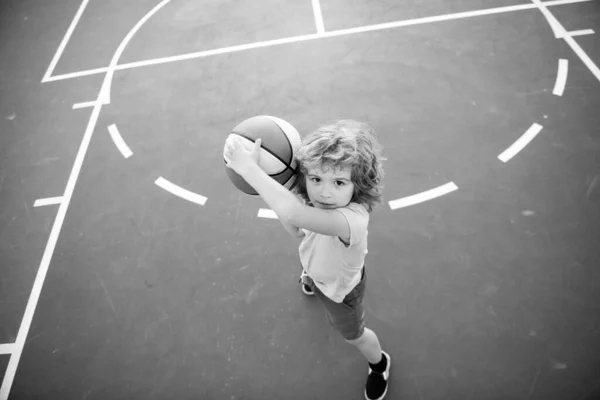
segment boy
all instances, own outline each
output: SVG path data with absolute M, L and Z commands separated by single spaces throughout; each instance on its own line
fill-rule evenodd
M 364 396 L 368 400 L 382 400 L 387 392 L 387 384 L 391 362 L 390 356 L 382 350 L 376 334 L 364 325 L 364 296 L 366 281 L 364 261 L 367 251 L 367 242 L 369 215 L 375 205 L 381 202 L 383 173 L 382 160 L 375 132 L 368 125 L 352 120 L 342 120 L 319 128 L 304 138 L 296 156 L 300 169 L 295 194 L 268 176 L 258 165 L 260 150 L 260 139 L 256 141 L 253 150 L 247 151 L 236 139 L 225 147 L 225 159 L 228 167 L 233 169 L 253 187 L 278 216 L 281 223 L 289 233 L 302 239 L 299 250 L 303 271 L 301 275 L 302 288 L 305 294 L 314 295 L 322 303 L 331 326 L 348 342 L 360 350 L 370 364 Z

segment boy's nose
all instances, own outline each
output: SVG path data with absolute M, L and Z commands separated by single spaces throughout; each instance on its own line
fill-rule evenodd
M 327 198 L 331 197 L 332 193 L 331 189 L 326 186 L 324 186 L 321 193 L 322 197 Z

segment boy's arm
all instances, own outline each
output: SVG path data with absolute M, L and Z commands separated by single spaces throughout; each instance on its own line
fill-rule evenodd
M 252 150 L 246 150 L 235 136 L 232 143 L 227 143 L 224 154 L 227 166 L 234 169 L 247 183 L 251 185 L 278 216 L 283 223 L 314 232 L 330 236 L 336 236 L 346 242 L 350 241 L 350 227 L 345 217 L 339 211 L 320 209 L 304 205 L 292 192 L 270 177 L 258 164 L 260 153 L 261 140 L 257 139 Z
M 347 243 L 350 239 L 350 228 L 346 219 L 340 212 L 333 210 L 327 210 L 306 206 L 291 192 L 286 188 L 270 177 L 256 164 L 248 164 L 245 169 L 238 171 L 242 176 L 259 194 L 278 216 L 285 228 L 288 229 L 285 224 L 326 235 L 339 237 Z

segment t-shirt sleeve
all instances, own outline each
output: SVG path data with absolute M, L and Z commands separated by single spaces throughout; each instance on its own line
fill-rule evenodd
M 367 232 L 369 217 L 368 211 L 362 206 L 356 203 L 352 203 L 345 207 L 336 209 L 338 211 L 345 217 L 349 225 L 350 231 L 350 247 L 360 242 L 365 236 Z

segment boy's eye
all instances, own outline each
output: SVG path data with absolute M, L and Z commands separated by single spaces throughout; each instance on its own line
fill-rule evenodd
M 336 181 L 336 185 L 339 186 L 343 186 L 345 183 L 346 182 L 340 181 Z
M 312 180 L 310 181 L 316 182 L 314 183 L 318 183 L 320 180 L 320 178 L 314 177 L 310 179 Z

